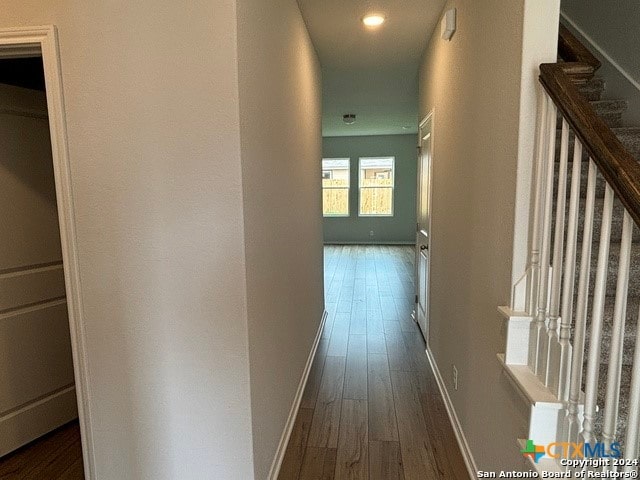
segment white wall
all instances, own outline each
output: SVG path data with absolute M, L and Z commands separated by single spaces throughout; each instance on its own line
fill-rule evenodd
M 531 89 L 534 84 L 536 61 L 553 57 L 557 35 L 558 5 L 550 1 L 541 6 L 522 0 L 505 5 L 501 0 L 449 0 L 445 8 L 457 8 L 458 29 L 450 43 L 442 40 L 437 29 L 426 51 L 420 74 L 421 117 L 435 108 L 433 143 L 434 148 L 433 171 L 431 307 L 430 345 L 479 468 L 486 470 L 522 468 L 522 458 L 515 441 L 525 435 L 528 420 L 525 405 L 502 372 L 495 355 L 504 348 L 496 307 L 510 304 L 512 279 L 524 273 L 527 233 L 514 235 L 515 220 L 526 231 L 528 220 L 527 202 L 517 196 L 525 194 L 530 176 L 535 115 L 535 95 Z M 451 380 L 452 363 L 458 367 L 460 388 L 453 391 Z
M 529 237 L 531 216 L 531 191 L 533 183 L 533 167 L 536 141 L 537 109 L 542 97 L 543 89 L 539 81 L 539 65 L 543 63 L 554 63 L 557 59 L 557 47 L 559 24 L 559 0 L 524 0 L 523 12 L 519 110 L 518 131 L 518 147 L 513 231 L 514 235 L 513 242 L 512 289 L 510 306 L 516 311 L 526 310 L 526 283 L 524 275 L 529 261 L 530 241 Z
M 249 331 L 253 441 L 256 479 L 266 479 L 323 312 L 322 223 L 319 162 L 321 157 L 321 87 L 319 63 L 295 0 L 239 0 L 238 5 L 238 43 L 241 141 Z
M 89 369 L 90 403 L 98 479 L 181 479 L 220 478 L 245 480 L 253 477 L 247 336 L 238 105 L 235 4 L 234 0 L 177 2 L 144 0 L 136 2 L 2 0 L 0 28 L 52 24 L 58 25 L 75 207 Z
M 321 155 L 319 65 L 294 0 L 263 2 L 247 0 L 124 3 L 3 0 L 0 28 L 49 24 L 58 26 L 75 205 L 89 370 L 90 407 L 97 479 L 176 479 L 217 478 L 247 480 L 254 478 L 264 478 L 273 458 L 322 313 L 322 239 L 319 159 Z

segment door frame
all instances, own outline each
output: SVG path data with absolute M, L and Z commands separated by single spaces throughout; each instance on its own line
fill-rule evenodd
M 434 128 L 435 108 L 432 108 L 420 122 L 418 130 L 418 149 L 419 155 L 417 160 L 418 164 L 417 187 L 416 210 L 420 201 L 421 185 L 422 181 L 421 168 L 422 142 L 425 126 L 430 123 L 430 128 L 429 132 L 430 136 L 430 149 L 429 153 L 430 157 L 428 177 L 429 188 L 428 197 L 428 201 L 430 212 L 428 220 L 428 245 L 429 267 L 427 270 L 426 286 L 427 292 L 426 332 L 423 332 L 427 346 L 429 345 L 430 316 L 431 305 L 430 298 L 431 284 L 432 226 L 432 218 L 431 211 L 432 207 L 433 177 Z M 415 277 L 416 295 L 416 312 L 415 319 L 418 323 L 419 315 L 419 307 L 417 301 L 419 294 L 419 283 L 418 279 L 419 269 L 419 254 L 418 245 L 416 245 Z M 416 235 L 416 239 L 419 232 L 419 225 L 417 222 Z
M 89 480 L 95 478 L 94 449 L 90 417 L 89 372 L 86 351 L 84 312 L 82 298 L 75 215 L 72 191 L 70 159 L 69 155 L 59 50 L 56 26 L 51 25 L 0 29 L 0 59 L 41 56 L 43 63 L 54 175 L 59 228 L 61 241 L 63 265 L 74 372 L 85 476 Z

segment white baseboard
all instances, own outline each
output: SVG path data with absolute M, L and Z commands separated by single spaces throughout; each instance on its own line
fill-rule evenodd
M 442 377 L 434 357 L 427 345 L 426 353 L 440 391 L 442 397 L 453 429 L 464 460 L 466 466 L 471 479 L 478 479 L 477 475 L 478 469 L 463 431 Z
M 323 313 L 321 321 L 319 326 L 300 381 L 294 400 L 273 461 L 268 477 L 269 480 L 276 480 L 280 472 L 280 470 L 297 415 L 310 372 L 322 334 L 327 317 L 326 309 Z
M 22 446 L 78 417 L 75 386 L 70 386 L 5 415 L 0 418 L 0 457 Z

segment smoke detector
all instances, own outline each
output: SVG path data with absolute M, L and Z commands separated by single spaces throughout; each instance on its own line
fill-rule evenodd
M 356 122 L 356 115 L 354 114 L 344 114 L 343 117 L 343 122 L 346 124 L 350 125 Z

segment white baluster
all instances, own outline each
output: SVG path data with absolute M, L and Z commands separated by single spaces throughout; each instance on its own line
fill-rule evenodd
M 580 182 L 582 162 L 582 145 L 576 136 L 574 143 L 574 149 L 571 187 L 567 233 L 567 242 L 565 256 L 561 314 L 561 322 L 559 334 L 559 353 L 556 365 L 558 370 L 558 380 L 553 389 L 561 400 L 568 400 L 569 390 L 569 374 L 572 351 L 570 340 L 570 333 L 573 311 L 573 305 L 575 281 L 578 214 L 580 195 Z
M 546 268 L 542 267 L 540 255 L 542 243 L 547 175 L 548 163 L 547 154 L 550 141 L 550 129 L 555 133 L 555 107 L 549 96 L 543 91 L 543 120 L 541 128 L 542 134 L 542 140 L 539 151 L 536 193 L 536 201 L 534 215 L 534 226 L 532 252 L 532 290 L 533 295 L 532 302 L 532 315 L 534 319 L 531 324 L 529 340 L 528 364 L 535 373 L 541 349 L 542 334 L 546 331 L 545 315 L 540 315 L 540 286 L 542 282 L 542 277 L 546 276 Z
M 629 403 L 629 414 L 627 422 L 627 427 L 624 452 L 624 458 L 633 460 L 638 457 L 639 438 L 640 428 L 640 328 L 638 328 L 636 334 L 630 394 Z M 625 471 L 630 471 L 635 468 L 632 466 L 625 466 Z M 640 315 L 637 323 L 640 325 Z
M 582 435 L 586 443 L 596 441 L 593 433 L 595 416 L 597 408 L 597 390 L 600 362 L 600 340 L 602 332 L 603 314 L 606 289 L 608 264 L 613 201 L 613 189 L 606 183 L 598 259 L 594 291 L 590 345 L 588 357 L 585 394 L 585 409 Z
M 633 225 L 631 217 L 625 209 L 624 214 L 622 235 L 620 251 L 613 324 L 607 380 L 604 416 L 603 440 L 607 449 L 614 440 L 617 423 L 622 364 L 623 347 L 627 300 L 628 293 L 630 261 Z
M 560 313 L 560 307 L 562 272 L 566 193 L 569 132 L 569 125 L 563 117 L 562 124 L 560 158 L 556 205 L 552 276 L 549 309 L 549 317 L 547 347 L 548 356 L 545 383 L 556 395 L 558 392 L 560 346 L 558 338 L 558 320 Z
M 563 438 L 568 441 L 577 441 L 580 429 L 579 414 L 579 406 L 582 384 L 582 371 L 584 356 L 586 325 L 592 241 L 596 181 L 596 166 L 590 158 L 589 163 L 583 232 L 579 279 L 575 321 L 575 330 L 572 353 L 571 364 L 570 386 L 568 410 L 566 420 L 566 433 Z
M 549 101 L 548 118 L 548 138 L 545 176 L 546 176 L 544 192 L 544 204 L 542 222 L 542 236 L 540 260 L 540 273 L 538 299 L 536 319 L 538 339 L 536 339 L 537 353 L 534 371 L 542 382 L 546 382 L 547 344 L 547 333 L 546 324 L 548 308 L 549 290 L 549 278 L 551 235 L 551 221 L 553 202 L 553 181 L 554 171 L 556 130 L 557 126 L 557 109 L 553 103 Z
M 535 316 L 537 309 L 538 292 L 540 268 L 539 262 L 540 244 L 540 221 L 542 206 L 545 164 L 544 157 L 546 150 L 546 139 L 547 107 L 549 100 L 548 95 L 542 89 L 541 93 L 538 112 L 538 124 L 536 153 L 534 195 L 533 196 L 533 214 L 531 236 L 530 264 L 529 269 L 527 311 L 531 315 Z M 535 364 L 535 360 L 528 363 L 532 366 Z

